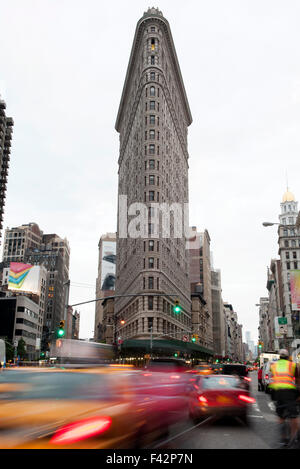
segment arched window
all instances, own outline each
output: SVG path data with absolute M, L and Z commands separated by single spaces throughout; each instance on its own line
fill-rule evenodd
M 156 87 L 152 86 L 150 88 L 150 96 L 155 96 L 155 88 Z

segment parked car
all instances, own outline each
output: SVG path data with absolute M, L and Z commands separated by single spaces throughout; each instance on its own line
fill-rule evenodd
M 235 417 L 239 417 L 245 424 L 247 421 L 247 414 L 249 405 L 254 403 L 255 399 L 251 396 L 249 391 L 242 386 L 242 383 L 238 376 L 218 375 L 210 375 L 206 376 L 201 376 L 197 377 L 189 394 L 189 415 L 195 423 L 206 417 L 212 416 L 218 418 L 226 416 Z

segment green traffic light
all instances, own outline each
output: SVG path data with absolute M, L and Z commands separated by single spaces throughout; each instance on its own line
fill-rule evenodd
M 57 333 L 58 337 L 63 337 L 65 335 L 65 331 L 63 329 L 59 329 Z
M 176 313 L 177 314 L 181 312 L 181 307 L 177 305 L 176 306 L 175 305 L 173 309 L 174 313 Z
M 192 342 L 196 342 L 196 338 L 194 337 L 190 340 L 192 340 Z
M 176 353 L 174 353 L 174 357 L 178 357 L 178 354 Z

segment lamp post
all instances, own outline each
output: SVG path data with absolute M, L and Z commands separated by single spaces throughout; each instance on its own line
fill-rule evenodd
M 261 224 L 265 227 L 267 227 L 275 225 L 280 225 L 280 223 L 270 222 L 264 222 Z

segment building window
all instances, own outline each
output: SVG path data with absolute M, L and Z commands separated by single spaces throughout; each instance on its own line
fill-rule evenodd
M 154 144 L 150 144 L 149 147 L 149 154 L 155 154 L 155 145 Z
M 149 160 L 149 169 L 155 169 L 155 160 Z
M 150 60 L 151 65 L 154 65 L 155 63 L 155 56 L 151 56 L 151 62 Z
M 152 86 L 150 88 L 150 96 L 154 97 L 155 95 L 155 88 L 156 87 Z
M 154 287 L 154 279 L 153 277 L 149 277 L 148 280 L 148 289 L 153 289 Z
M 148 310 L 153 310 L 153 296 L 148 296 Z M 149 318 L 148 319 L 149 321 Z
M 151 139 L 155 139 L 155 130 L 150 130 L 149 133 L 149 138 Z
M 155 176 L 154 175 L 150 175 L 149 178 L 149 183 L 150 185 L 154 185 L 155 183 Z
M 154 241 L 153 240 L 149 240 L 149 242 L 148 247 L 149 251 L 154 251 Z
M 155 115 L 150 115 L 150 123 L 151 125 L 155 125 Z
M 150 110 L 155 110 L 155 101 L 150 101 Z
M 153 50 L 155 50 L 155 39 L 153 38 L 151 38 L 151 50 L 155 51 Z
M 154 258 L 150 257 L 148 261 L 149 261 L 149 268 L 154 268 Z
M 149 201 L 154 201 L 155 199 L 155 192 L 153 191 L 149 191 Z
M 286 259 L 287 259 L 291 258 L 289 256 L 289 252 L 286 252 Z
M 151 72 L 150 75 L 150 80 L 153 81 L 155 80 L 155 72 Z

